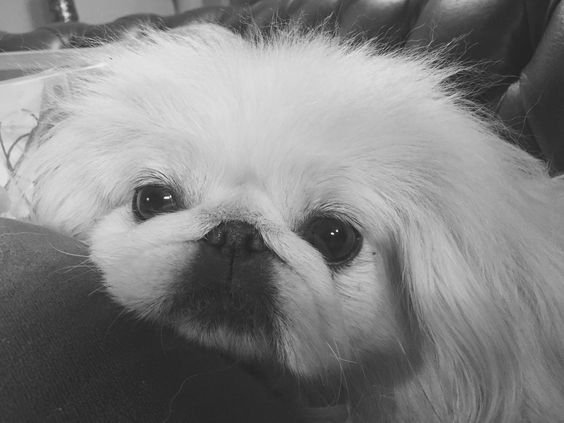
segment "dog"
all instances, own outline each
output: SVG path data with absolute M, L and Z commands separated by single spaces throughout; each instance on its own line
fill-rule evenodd
M 562 180 L 550 179 L 544 164 L 501 138 L 496 122 L 484 116 L 457 91 L 452 77 L 460 70 L 425 55 L 380 51 L 371 44 L 348 42 L 317 31 L 281 30 L 267 36 L 242 36 L 213 25 L 200 24 L 181 31 L 157 32 L 106 47 L 90 71 L 70 73 L 66 93 L 53 99 L 25 168 L 33 180 L 32 219 L 84 240 L 90 247 L 91 259 L 102 272 L 108 295 L 139 317 L 170 326 L 187 339 L 249 363 L 272 362 L 294 378 L 346 401 L 353 422 L 557 422 L 564 417 L 564 194 Z

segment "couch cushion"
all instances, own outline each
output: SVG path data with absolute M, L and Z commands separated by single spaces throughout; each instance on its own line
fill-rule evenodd
M 2 421 L 111 421 L 130 422 L 176 421 L 207 422 L 287 422 L 296 420 L 294 409 L 273 396 L 252 376 L 213 353 L 185 343 L 166 331 L 135 319 L 110 300 L 103 291 L 99 275 L 85 260 L 86 248 L 78 242 L 39 227 L 8 219 L 0 219 L 0 358 L 0 404 Z

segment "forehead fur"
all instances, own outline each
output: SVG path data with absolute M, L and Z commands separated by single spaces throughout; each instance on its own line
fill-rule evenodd
M 282 34 L 272 40 L 247 40 L 219 28 L 204 26 L 178 34 L 154 33 L 149 39 L 113 46 L 101 58 L 105 66 L 90 74 L 78 75 L 72 83 L 75 93 L 67 104 L 65 113 L 83 128 L 93 130 L 98 143 L 119 134 L 123 143 L 135 143 L 139 136 L 177 138 L 215 153 L 227 153 L 239 162 L 253 152 L 263 159 L 265 150 L 277 156 L 298 148 L 319 153 L 321 148 L 336 143 L 341 150 L 370 138 L 370 144 L 382 133 L 388 138 L 392 129 L 397 132 L 399 115 L 417 119 L 424 108 L 420 106 L 436 99 L 444 71 L 431 74 L 417 61 L 408 61 L 389 55 L 370 55 L 367 47 L 352 48 L 318 34 L 297 38 L 295 34 Z

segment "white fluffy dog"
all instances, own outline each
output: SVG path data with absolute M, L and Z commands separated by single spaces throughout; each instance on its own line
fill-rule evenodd
M 109 295 L 139 316 L 174 326 L 185 337 L 248 362 L 274 362 L 307 385 L 347 402 L 354 422 L 555 422 L 564 419 L 564 203 L 561 181 L 549 178 L 542 163 L 502 140 L 450 87 L 452 72 L 421 59 L 393 54 L 377 54 L 368 46 L 356 47 L 324 35 L 283 31 L 271 37 L 243 37 L 210 25 L 199 25 L 182 32 L 154 33 L 142 40 L 117 43 L 100 56 L 103 66 L 69 76 L 69 94 L 57 99 L 26 168 L 34 178 L 33 218 L 88 241 L 93 261 L 103 273 Z

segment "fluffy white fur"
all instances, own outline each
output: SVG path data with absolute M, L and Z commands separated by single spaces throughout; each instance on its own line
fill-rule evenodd
M 190 261 L 194 243 L 221 221 L 239 219 L 256 225 L 279 260 L 275 266 L 284 324 L 280 323 L 277 359 L 294 374 L 321 383 L 328 374 L 341 372 L 357 421 L 430 422 L 557 422 L 564 416 L 564 197 L 560 181 L 550 179 L 542 163 L 503 141 L 449 89 L 449 71 L 419 58 L 374 53 L 369 46 L 353 47 L 324 35 L 282 32 L 271 39 L 245 38 L 205 24 L 183 32 L 153 34 L 143 40 L 115 44 L 98 57 L 105 65 L 70 77 L 71 94 L 59 99 L 49 115 L 50 129 L 41 133 L 40 147 L 26 164 L 35 181 L 33 208 L 35 220 L 85 239 L 91 245 L 91 257 L 104 274 L 108 293 L 139 316 L 157 320 L 176 268 Z M 320 253 L 295 233 L 307 215 L 320 211 L 344 215 L 357 224 L 364 238 L 362 250 L 351 265 L 336 273 L 329 270 Z M 135 223 L 131 209 L 133 190 L 140 182 L 167 179 L 181 188 L 187 209 Z M 187 337 L 247 359 L 259 359 L 267 353 L 270 344 L 262 334 L 242 336 L 220 329 L 205 333 L 183 320 L 169 322 Z M 383 377 L 379 356 L 394 362 Z

